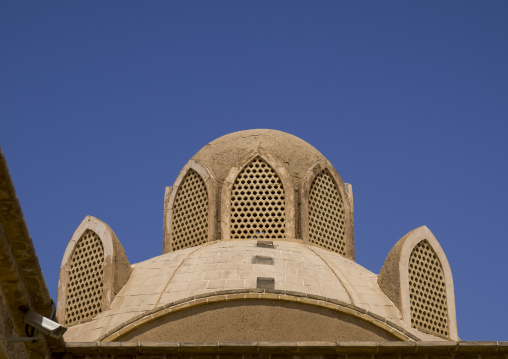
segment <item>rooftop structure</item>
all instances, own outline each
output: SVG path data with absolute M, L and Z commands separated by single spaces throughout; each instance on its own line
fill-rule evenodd
M 209 143 L 188 161 L 164 195 L 163 251 L 161 255 L 140 263 L 130 264 L 120 241 L 108 224 L 88 215 L 77 228 L 66 249 L 61 266 L 56 314 L 57 321 L 68 329 L 61 341 L 43 338 L 37 343 L 9 343 L 0 348 L 0 357 L 76 357 L 99 358 L 126 355 L 130 358 L 223 355 L 281 355 L 289 358 L 312 354 L 322 357 L 329 355 L 443 355 L 457 357 L 488 354 L 502 358 L 508 351 L 508 343 L 458 343 L 452 273 L 444 252 L 431 231 L 425 226 L 414 229 L 394 244 L 379 274 L 373 273 L 355 262 L 353 194 L 352 186 L 344 182 L 331 163 L 315 148 L 295 136 L 275 130 L 249 130 L 229 134 Z M 10 282 L 2 277 L 2 307 L 6 314 L 0 336 L 7 336 L 22 331 L 23 313 L 30 309 L 49 317 L 52 306 L 38 266 L 22 265 L 24 255 L 31 264 L 36 259 L 11 182 L 3 182 L 0 194 L 9 198 L 10 206 L 18 209 L 0 213 L 3 231 L 8 234 L 2 254 L 13 252 L 13 267 L 18 274 L 18 286 L 34 297 L 13 296 Z M 26 254 L 19 251 L 20 243 L 31 248 Z M 2 176 L 10 181 L 6 165 Z
M 401 239 L 390 253 L 379 276 L 354 262 L 354 231 L 352 186 L 343 182 L 331 163 L 316 149 L 301 139 L 283 132 L 271 130 L 250 130 L 229 134 L 209 143 L 189 160 L 165 195 L 163 255 L 130 266 L 119 240 L 106 224 L 91 216 L 86 217 L 70 240 L 62 262 L 60 278 L 57 315 L 61 323 L 69 327 L 65 337 L 67 342 L 132 340 L 141 341 L 244 341 L 337 340 L 382 341 L 457 340 L 453 280 L 447 259 L 436 239 L 426 227 L 417 228 Z

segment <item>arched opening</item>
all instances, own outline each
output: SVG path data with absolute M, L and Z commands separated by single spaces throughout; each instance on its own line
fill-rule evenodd
M 209 206 L 207 189 L 203 180 L 199 174 L 192 169 L 189 169 L 178 188 L 172 208 L 170 246 L 172 251 L 199 245 L 206 242 L 208 238 L 208 232 Z
M 104 250 L 102 242 L 97 233 L 91 230 L 86 230 L 77 243 L 72 254 L 69 265 L 69 271 L 65 307 L 65 321 L 66 325 L 71 325 L 79 323 L 92 318 L 102 311 L 103 288 L 104 268 Z
M 230 207 L 231 213 L 231 220 L 230 239 L 282 238 L 286 238 L 286 201 L 284 187 L 280 178 L 275 170 L 261 157 L 257 156 L 248 163 L 237 176 L 232 186 Z
M 446 286 L 442 266 L 436 254 L 427 240 L 421 240 L 413 249 L 410 256 L 408 269 L 411 322 L 411 326 L 418 329 L 442 336 L 449 337 Z
M 329 171 L 325 169 L 318 174 L 314 179 L 310 190 L 308 211 L 309 209 L 309 238 L 310 242 L 343 255 L 346 256 L 346 242 L 345 238 L 346 232 L 344 204 L 337 185 L 334 180 Z

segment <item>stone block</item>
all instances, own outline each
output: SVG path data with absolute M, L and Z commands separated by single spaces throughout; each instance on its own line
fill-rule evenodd
M 244 280 L 242 279 L 230 279 L 226 280 L 225 288 L 229 289 L 238 288 L 244 288 Z
M 257 288 L 268 289 L 274 289 L 275 287 L 275 282 L 274 278 L 268 277 L 257 277 Z
M 258 240 L 256 244 L 258 246 L 256 247 L 267 248 L 273 249 L 275 248 L 273 242 L 274 241 Z
M 222 289 L 225 287 L 226 281 L 227 280 L 221 279 L 217 279 L 215 280 L 210 280 L 207 285 L 207 289 Z
M 254 264 L 273 265 L 274 265 L 274 260 L 272 257 L 256 255 L 252 259 L 252 263 Z

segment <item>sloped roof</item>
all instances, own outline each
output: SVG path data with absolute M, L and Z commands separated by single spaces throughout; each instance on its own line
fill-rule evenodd
M 8 309 L 8 317 L 2 319 L 8 322 L 12 322 L 14 333 L 7 333 L 14 337 L 25 337 L 25 324 L 23 319 L 26 311 L 31 310 L 47 317 L 52 313 L 52 303 L 39 263 L 10 175 L 4 155 L 0 149 L 0 288 L 1 298 Z M 30 357 L 38 357 L 48 355 L 49 350 L 64 346 L 62 341 L 44 337 L 44 339 L 35 343 L 23 343 Z

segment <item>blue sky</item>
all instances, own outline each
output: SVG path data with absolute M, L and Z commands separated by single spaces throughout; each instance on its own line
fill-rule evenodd
M 0 5 L 0 139 L 51 295 L 56 298 L 59 268 L 66 245 L 82 219 L 90 213 L 108 223 L 117 234 L 132 264 L 162 253 L 162 221 L 164 188 L 171 185 L 188 159 L 211 140 L 231 132 L 254 128 L 273 128 L 294 134 L 315 146 L 330 160 L 345 181 L 354 185 L 356 261 L 377 274 L 391 248 L 406 232 L 426 224 L 442 245 L 454 274 L 459 336 L 464 340 L 508 340 L 507 274 L 508 233 L 504 227 L 508 213 L 507 167 L 508 143 L 508 1 L 218 1 L 129 1 L 43 2 L 3 1 Z

